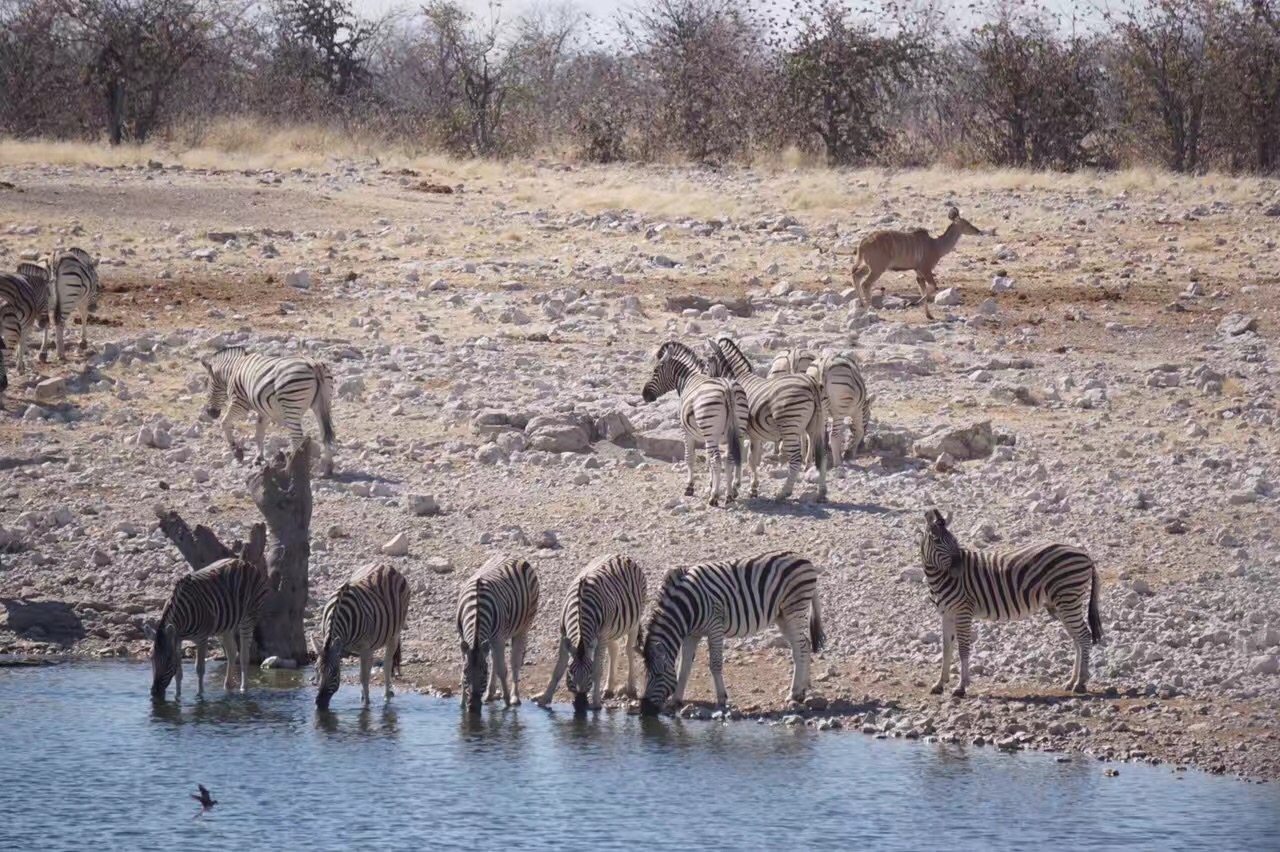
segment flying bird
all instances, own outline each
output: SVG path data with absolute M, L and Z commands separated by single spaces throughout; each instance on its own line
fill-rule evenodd
M 201 810 L 196 816 L 197 819 L 202 816 L 208 811 L 212 809 L 218 802 L 212 798 L 210 791 L 202 784 L 198 784 L 200 795 L 190 794 L 190 797 L 201 804 Z

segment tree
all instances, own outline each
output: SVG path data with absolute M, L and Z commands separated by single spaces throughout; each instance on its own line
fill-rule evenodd
M 342 98 L 368 83 L 370 51 L 379 29 L 379 23 L 366 21 L 355 14 L 347 0 L 279 0 L 276 11 L 282 48 L 304 76 L 319 81 L 330 96 Z
M 892 111 L 896 90 L 907 84 L 927 54 L 922 44 L 905 34 L 889 37 L 875 35 L 870 28 L 853 25 L 843 4 L 834 0 L 814 0 L 814 6 L 799 18 L 799 35 L 794 46 L 783 58 L 786 92 L 798 119 L 797 131 L 820 137 L 829 162 L 840 165 L 871 157 L 888 136 L 883 118 Z

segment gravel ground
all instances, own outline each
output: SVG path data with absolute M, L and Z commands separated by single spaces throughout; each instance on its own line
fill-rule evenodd
M 233 342 L 271 353 L 302 351 L 327 359 L 336 375 L 337 476 L 316 482 L 311 579 L 316 602 L 368 562 L 394 563 L 414 588 L 405 675 L 421 689 L 455 690 L 460 667 L 451 618 L 459 581 L 494 552 L 525 554 L 540 571 L 545 596 L 526 666 L 525 696 L 546 687 L 560 599 L 572 577 L 596 554 L 626 551 L 656 580 L 670 566 L 785 546 L 818 564 L 829 648 L 814 664 L 816 695 L 804 709 L 782 702 L 790 661 L 772 633 L 730 643 L 726 680 L 735 712 L 888 736 L 925 737 L 1167 762 L 1266 779 L 1280 776 L 1280 590 L 1276 515 L 1280 486 L 1276 351 L 1280 185 L 1276 181 L 923 173 L 812 173 L 573 167 L 549 163 L 410 174 L 365 163 L 288 172 L 1 166 L 0 267 L 58 245 L 79 245 L 98 255 L 106 294 L 89 332 L 91 351 L 11 379 L 0 427 L 0 652 L 146 655 L 142 631 L 187 567 L 157 529 L 154 510 L 168 507 L 233 539 L 256 520 L 245 477 L 203 409 L 202 353 Z M 876 397 L 869 439 L 831 480 L 830 504 L 816 504 L 812 471 L 789 502 L 774 501 L 784 468 L 767 463 L 763 499 L 712 509 L 701 494 L 685 497 L 674 397 L 644 406 L 638 394 L 659 343 L 732 334 L 762 369 L 777 350 L 796 345 L 854 351 Z M 1087 547 L 1101 568 L 1106 645 L 1096 648 L 1090 696 L 1062 693 L 1072 654 L 1065 632 L 1046 616 L 1010 625 L 979 624 L 969 698 L 929 696 L 942 650 L 915 549 L 923 509 L 937 505 L 973 548 L 1057 538 Z M 877 226 L 942 226 L 947 202 L 998 237 L 966 238 L 937 271 L 957 302 L 926 324 L 911 275 L 885 275 L 883 303 L 869 312 L 853 308 L 847 258 L 822 252 Z M 702 653 L 688 697 L 712 696 Z M 449 195 L 415 190 L 422 181 L 454 187 Z M 704 296 L 709 309 L 683 308 L 682 295 Z M 728 311 L 749 296 L 750 317 Z

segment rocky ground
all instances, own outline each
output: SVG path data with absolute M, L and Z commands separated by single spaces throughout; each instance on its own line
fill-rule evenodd
M 795 548 L 820 566 L 829 649 L 814 664 L 816 697 L 802 710 L 780 702 L 790 661 L 771 634 L 730 642 L 726 679 L 735 711 L 876 733 L 1169 762 L 1269 779 L 1280 776 L 1280 541 L 1280 420 L 1277 370 L 1280 186 L 1276 181 L 962 174 L 593 168 L 548 163 L 413 170 L 338 162 L 291 172 L 189 170 L 156 162 L 144 169 L 0 165 L 0 268 L 72 243 L 99 255 L 106 294 L 89 331 L 91 351 L 24 376 L 13 369 L 0 427 L 0 652 L 146 655 L 142 631 L 187 567 L 156 526 L 156 508 L 174 509 L 232 539 L 256 519 L 239 465 L 203 412 L 202 354 L 232 342 L 275 353 L 305 351 L 328 360 L 337 378 L 338 475 L 316 485 L 311 586 L 317 603 L 359 566 L 385 560 L 406 574 L 414 591 L 406 673 L 422 688 L 455 689 L 460 667 L 451 619 L 459 581 L 495 552 L 523 553 L 539 568 L 545 597 L 526 667 L 525 695 L 546 686 L 561 594 L 590 557 L 615 550 L 633 554 L 655 583 L 668 566 L 771 548 Z M 793 344 L 854 351 L 876 396 L 869 439 L 832 481 L 830 504 L 815 504 L 812 471 L 791 503 L 762 498 L 727 509 L 708 507 L 702 495 L 685 497 L 673 397 L 646 407 L 638 396 L 660 342 L 733 334 L 759 365 Z M 930 610 L 915 547 L 922 510 L 938 505 L 970 545 L 990 548 L 1052 537 L 1087 546 L 1102 570 L 1106 645 L 1097 649 L 1091 695 L 1065 695 L 1071 644 L 1048 616 L 1012 625 L 979 625 L 970 698 L 929 696 L 940 658 L 940 619 Z M 948 202 L 998 237 L 966 238 L 939 268 L 944 303 L 926 323 L 910 275 L 885 275 L 886 296 L 869 312 L 853 304 L 847 259 L 819 249 L 850 246 L 873 226 L 942 227 Z M 711 696 L 702 654 L 689 697 Z M 781 465 L 768 464 L 766 498 L 780 488 Z

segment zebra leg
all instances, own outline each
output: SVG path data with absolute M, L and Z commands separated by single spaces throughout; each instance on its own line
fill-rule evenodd
M 627 683 L 624 693 L 625 697 L 632 699 L 637 697 L 635 673 L 635 647 L 639 629 L 638 623 L 623 639 L 627 657 Z
M 784 442 L 789 461 L 788 466 L 788 474 L 783 488 L 779 495 L 780 501 L 790 498 L 793 492 L 795 482 L 800 473 L 802 465 L 802 453 L 800 441 L 794 438 L 788 438 Z
M 260 414 L 258 417 L 255 428 L 255 442 L 258 451 L 254 461 L 255 464 L 262 464 L 265 460 L 265 447 L 264 443 L 266 427 L 266 418 Z
M 749 498 L 756 498 L 759 494 L 759 466 L 763 450 L 763 440 L 753 437 L 750 441 L 749 463 L 751 471 L 752 482 L 749 493 Z
M 197 698 L 203 697 L 203 680 L 205 668 L 205 642 L 197 639 L 196 647 Z M 180 646 L 178 650 L 179 662 L 175 674 L 175 698 L 180 696 L 183 670 Z
M 501 657 L 505 650 L 505 643 L 493 643 L 491 647 L 491 673 L 487 692 L 484 699 L 486 703 L 497 700 L 499 677 L 498 668 L 501 664 L 503 671 L 502 678 L 505 682 L 505 660 Z
M 683 703 L 683 698 L 691 672 L 696 655 L 696 649 L 700 640 L 697 636 L 687 638 L 683 643 L 681 649 L 681 656 L 676 689 L 672 697 L 673 702 L 677 707 Z
M 941 694 L 945 688 L 950 675 L 953 639 L 953 618 L 945 612 L 942 617 L 942 665 L 940 677 L 931 690 L 931 694 Z
M 506 651 L 507 643 L 495 644 L 493 652 L 493 672 L 501 686 L 504 705 L 510 706 L 511 700 L 508 678 Z
M 546 691 L 532 699 L 537 704 L 545 706 L 551 703 L 558 684 L 564 676 L 569 655 L 569 648 L 567 642 L 562 632 L 558 647 L 558 655 L 551 679 Z
M 687 469 L 687 480 L 685 492 L 686 497 L 694 495 L 694 471 L 696 450 L 695 449 L 695 440 L 692 435 L 686 433 L 685 446 L 685 458 Z
M 511 641 L 511 663 L 512 697 L 509 706 L 517 706 L 521 705 L 520 686 L 520 672 L 524 659 L 527 640 L 527 633 L 522 633 L 513 637 Z
M 372 673 L 372 664 L 373 660 L 372 649 L 360 653 L 360 675 L 362 690 L 362 706 L 368 707 L 370 703 L 370 695 L 369 690 Z
M 957 697 L 963 697 L 966 693 L 969 682 L 969 664 L 972 636 L 972 616 L 967 613 L 958 613 L 953 616 L 961 670 L 959 686 L 951 693 Z
M 222 426 L 228 445 L 231 449 L 237 462 L 243 462 L 243 449 L 236 443 L 233 427 L 235 421 L 244 417 L 248 413 L 233 402 L 229 402 L 227 410 L 222 419 Z
M 83 352 L 88 349 L 87 333 L 87 329 L 89 322 L 89 302 L 87 296 L 81 302 L 81 308 L 80 312 L 81 322 L 81 334 L 79 344 L 79 349 Z
M 831 418 L 828 422 L 828 432 L 832 455 L 832 462 L 834 467 L 843 467 L 844 442 L 844 433 L 845 427 L 844 418 Z
M 608 659 L 607 677 L 604 684 L 603 698 L 607 700 L 613 698 L 615 694 L 616 673 L 617 669 L 618 645 L 619 640 L 614 640 L 603 644 L 606 648 L 597 647 L 597 660 L 607 649 Z M 593 681 L 598 693 L 599 687 L 599 677 Z M 625 641 L 625 635 L 620 641 Z
M 803 701 L 809 685 L 809 665 L 811 649 L 808 632 L 809 605 L 806 601 L 804 609 L 780 616 L 776 623 L 791 647 L 793 662 L 793 676 L 789 692 L 786 697 L 793 701 Z
M 721 708 L 727 706 L 728 697 L 723 678 L 723 663 L 724 637 L 722 633 L 709 633 L 708 638 L 708 646 L 709 666 L 714 685 L 717 706 Z
M 235 632 L 228 632 L 218 636 L 223 647 L 226 660 L 226 665 L 224 677 L 224 689 L 229 692 L 233 689 L 233 682 L 234 669 L 236 658 L 236 649 Z
M 44 326 L 43 330 L 42 341 L 40 349 L 37 355 L 37 360 L 41 363 L 47 362 L 48 356 L 47 352 L 49 340 L 49 328 L 51 323 Z
M 588 709 L 597 710 L 601 708 L 601 690 L 602 676 L 604 668 L 607 643 L 597 641 L 593 654 L 592 665 L 593 670 L 592 683 L 592 692 Z M 612 655 L 610 655 L 610 665 L 609 680 L 612 681 Z
M 238 657 L 240 664 L 241 685 L 239 690 L 242 694 L 247 692 L 248 671 L 252 657 L 252 647 L 253 625 L 241 625 L 238 646 Z
M 1065 690 L 1076 693 L 1086 693 L 1089 674 L 1089 657 L 1091 641 L 1091 635 L 1083 609 L 1077 609 L 1068 617 L 1059 612 L 1060 619 L 1072 638 L 1075 648 L 1075 660 L 1071 680 L 1066 684 Z
M 56 353 L 59 361 L 62 362 L 66 361 L 64 350 L 64 325 L 62 319 L 59 317 L 55 323 L 55 333 Z
M 717 506 L 719 501 L 721 470 L 721 455 L 718 443 L 709 442 L 707 449 L 710 485 L 708 504 L 712 506 Z
M 399 632 L 393 634 L 384 649 L 384 660 L 383 664 L 384 674 L 384 700 L 389 701 L 394 695 L 392 682 L 394 665 L 393 661 L 400 642 Z

